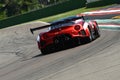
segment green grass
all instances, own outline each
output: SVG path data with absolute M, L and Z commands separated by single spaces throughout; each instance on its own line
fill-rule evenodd
M 89 11 L 103 9 L 101 8 L 106 8 L 112 5 L 107 5 L 108 6 L 97 7 L 91 8 L 87 8 L 85 7 L 77 9 L 63 13 L 56 15 L 44 18 L 38 20 L 41 20 L 39 21 L 50 22 L 61 18 L 70 16 L 78 14 Z M 113 5 L 115 4 L 111 4 Z
M 0 20 L 5 19 L 5 16 L 6 18 L 5 12 L 0 12 Z

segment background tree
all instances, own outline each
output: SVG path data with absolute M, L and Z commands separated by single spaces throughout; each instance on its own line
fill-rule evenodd
M 17 15 L 25 13 L 31 11 L 39 9 L 45 7 L 49 5 L 55 4 L 59 2 L 68 1 L 66 0 L 0 0 L 0 19 L 4 19 L 3 18 Z
M 39 8 L 38 1 L 39 0 L 0 0 L 0 12 L 4 12 L 6 15 L 8 17 L 21 14 L 29 11 L 34 10 Z M 36 4 L 37 4 L 37 5 L 36 6 Z
M 15 0 L 2 0 L 0 1 L 2 5 L 0 9 L 0 11 L 4 12 L 5 10 L 5 13 L 8 17 L 14 15 L 20 14 L 21 12 L 20 13 L 20 8 L 18 4 L 17 4 Z

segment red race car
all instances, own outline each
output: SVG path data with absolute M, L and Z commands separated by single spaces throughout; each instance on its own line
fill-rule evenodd
M 66 18 L 65 18 L 52 22 L 51 24 L 39 27 L 30 29 L 33 34 L 33 31 L 48 27 L 49 27 L 49 31 L 45 32 L 39 34 L 37 38 L 38 48 L 41 50 L 42 54 L 45 54 L 55 50 L 59 48 L 65 47 L 67 45 L 71 45 L 69 44 L 76 45 L 86 42 L 90 42 L 94 40 L 95 39 L 100 36 L 100 33 L 98 25 L 96 21 L 86 21 L 83 16 L 71 16 Z

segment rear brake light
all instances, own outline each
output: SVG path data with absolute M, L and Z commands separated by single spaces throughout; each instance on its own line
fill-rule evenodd
M 80 28 L 80 25 L 77 25 L 73 28 L 76 30 L 80 30 L 81 26 Z

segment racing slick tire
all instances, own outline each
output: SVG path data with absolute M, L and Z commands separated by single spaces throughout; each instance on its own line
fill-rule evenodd
M 100 28 L 99 30 L 98 23 L 95 30 L 95 32 L 96 38 L 100 37 Z
M 41 53 L 44 55 L 51 53 L 55 51 L 55 46 L 54 45 L 51 45 L 47 46 L 45 48 L 41 49 Z
M 87 42 L 90 42 L 94 40 L 95 39 L 95 35 L 94 34 L 95 30 L 93 31 L 91 30 L 89 26 L 88 25 L 88 29 L 90 33 L 90 35 L 91 36 L 87 37 Z
M 44 55 L 48 54 L 50 52 L 46 49 L 48 48 L 43 48 L 45 49 L 41 49 L 41 53 Z

